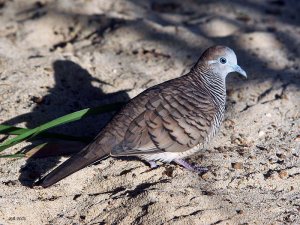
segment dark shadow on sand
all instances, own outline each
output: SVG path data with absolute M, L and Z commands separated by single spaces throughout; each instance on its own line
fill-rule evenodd
M 49 89 L 49 94 L 43 97 L 43 101 L 36 105 L 32 112 L 18 116 L 4 123 L 8 125 L 14 125 L 24 121 L 29 129 L 59 117 L 72 112 L 87 108 L 104 105 L 105 104 L 119 102 L 125 102 L 129 100 L 129 97 L 126 91 L 119 91 L 114 93 L 108 94 L 103 93 L 101 89 L 101 85 L 109 85 L 94 77 L 86 70 L 79 65 L 69 60 L 58 60 L 53 63 L 55 86 Z M 89 117 L 76 122 L 64 125 L 50 130 L 60 133 L 78 136 L 85 136 L 94 137 L 110 119 L 114 113 L 107 113 L 102 115 Z M 26 186 L 30 186 L 34 180 L 38 178 L 42 174 L 54 167 L 59 163 L 59 157 L 48 157 L 46 158 L 29 158 L 24 166 L 20 170 L 20 175 L 19 179 L 22 184 Z M 33 146 L 40 142 L 38 141 L 33 141 Z M 79 146 L 84 146 L 84 143 L 78 143 Z M 22 150 L 26 151 L 28 148 Z

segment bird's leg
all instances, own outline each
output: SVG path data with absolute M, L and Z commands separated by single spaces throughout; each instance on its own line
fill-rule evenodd
M 208 170 L 208 168 L 199 166 L 197 165 L 192 165 L 182 159 L 174 159 L 176 160 L 172 160 L 176 163 L 191 171 L 201 174 L 206 173 Z
M 151 169 L 154 169 L 158 167 L 158 166 L 155 161 L 148 161 L 149 164 Z

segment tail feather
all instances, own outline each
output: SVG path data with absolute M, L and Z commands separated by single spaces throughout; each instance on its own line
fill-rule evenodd
M 41 186 L 44 188 L 46 188 L 58 182 L 64 178 L 68 176 L 101 159 L 108 155 L 107 153 L 97 146 L 97 150 L 93 144 L 90 146 L 88 146 L 70 158 L 55 169 L 47 175 L 35 183 L 36 186 Z

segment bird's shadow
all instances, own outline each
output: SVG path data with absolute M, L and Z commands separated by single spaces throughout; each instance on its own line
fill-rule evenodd
M 14 125 L 25 121 L 27 127 L 30 128 L 35 127 L 63 115 L 86 108 L 93 107 L 109 103 L 122 102 L 127 102 L 129 97 L 125 90 L 109 94 L 105 94 L 101 89 L 101 85 L 107 85 L 106 83 L 92 76 L 88 71 L 77 64 L 69 60 L 58 60 L 53 63 L 53 74 L 55 81 L 54 87 L 49 87 L 45 86 L 44 88 L 48 88 L 48 94 L 35 103 L 36 105 L 32 111 L 32 112 L 15 117 L 3 124 Z M 74 123 L 63 125 L 52 130 L 58 133 L 81 136 L 95 136 L 110 119 L 114 113 L 107 113 L 102 115 L 83 119 Z M 58 164 L 60 157 L 55 155 L 54 157 L 38 158 L 29 158 L 26 163 L 20 170 L 19 181 L 26 186 L 31 186 L 34 181 L 44 173 Z M 33 145 L 39 142 L 33 141 Z

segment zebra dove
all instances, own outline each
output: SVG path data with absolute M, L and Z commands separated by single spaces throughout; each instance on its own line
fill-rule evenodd
M 43 178 L 36 182 L 36 185 L 40 185 L 45 188 L 50 186 L 79 170 L 107 156 L 137 156 L 149 162 L 151 167 L 156 167 L 156 161 L 168 162 L 172 161 L 190 170 L 196 171 L 200 173 L 207 170 L 202 167 L 192 166 L 182 159 L 196 153 L 203 149 L 205 144 L 209 142 L 218 130 L 221 124 L 224 114 L 226 98 L 226 90 L 225 79 L 228 73 L 235 72 L 247 77 L 246 72 L 237 65 L 237 59 L 233 50 L 225 46 L 214 46 L 207 49 L 190 71 L 185 75 L 165 82 L 152 87 L 139 94 L 125 105 L 113 118 L 99 134 L 92 143 L 63 163 Z

